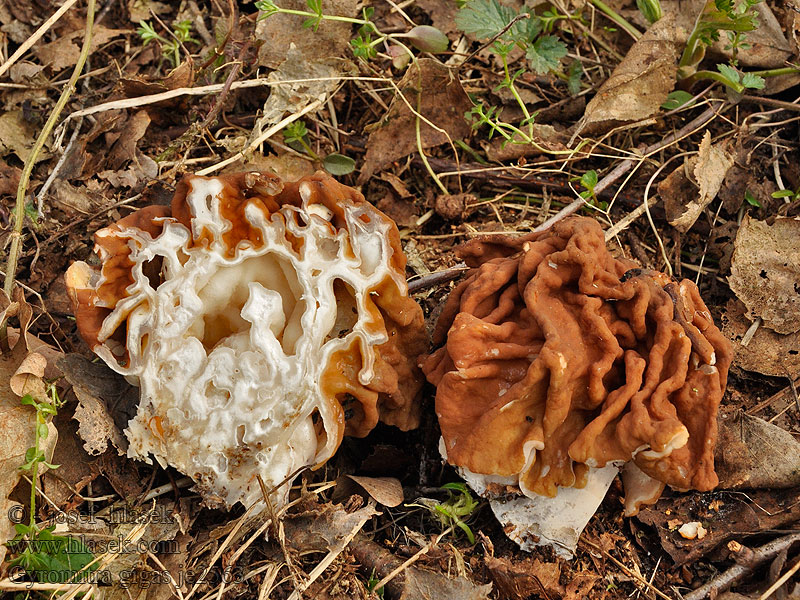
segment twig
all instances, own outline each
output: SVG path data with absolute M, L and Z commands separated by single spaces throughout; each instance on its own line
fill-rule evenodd
M 765 592 L 757 600 L 765 600 L 768 598 L 793 576 L 800 568 L 800 559 L 798 559 L 794 565 L 782 576 Z
M 440 542 L 443 537 L 453 531 L 453 526 L 450 526 L 416 553 L 394 569 L 380 580 L 373 588 L 377 590 L 383 588 L 388 583 L 427 553 Z
M 0 67 L 0 77 L 22 56 L 77 2 L 77 0 L 68 0 L 19 47 Z
M 800 533 L 794 533 L 772 541 L 754 550 L 751 557 L 743 564 L 736 564 L 699 588 L 684 596 L 684 600 L 702 600 L 707 597 L 713 597 L 727 590 L 746 576 L 751 573 L 760 565 L 789 547 L 796 542 L 800 542 Z
M 469 269 L 464 262 L 462 262 L 450 268 L 427 274 L 414 280 L 409 281 L 408 286 L 408 293 L 410 294 L 451 281 L 457 278 L 462 274 Z
M 72 134 L 58 161 L 43 185 L 36 195 L 37 213 L 40 220 L 43 216 L 43 207 L 44 199 L 50 187 L 58 177 L 58 175 L 62 168 L 76 140 L 82 124 L 82 118 L 76 124 Z
M 656 143 L 644 149 L 643 157 L 648 156 L 691 134 L 712 119 L 717 113 L 717 108 L 712 106 L 685 126 Z M 639 159 L 625 159 L 607 175 L 597 183 L 594 189 L 596 194 L 603 190 L 629 171 Z M 533 230 L 537 232 L 548 229 L 557 222 L 575 213 L 587 203 L 583 197 L 577 199 L 565 207 Z
M 306 106 L 301 110 L 288 116 L 265 131 L 249 144 L 245 149 L 222 161 L 197 172 L 197 175 L 207 175 L 216 171 L 242 158 L 249 152 L 253 150 L 276 133 L 288 125 L 306 114 L 315 110 L 324 104 L 324 99 L 318 99 Z
M 668 596 L 639 574 L 633 571 L 620 561 L 608 552 L 603 549 L 599 546 L 589 541 L 583 537 L 581 537 L 580 542 L 590 547 L 612 561 L 629 576 L 635 579 L 640 583 L 647 587 L 664 600 L 674 600 Z
M 95 0 L 88 0 L 84 39 L 81 51 L 71 77 L 38 137 L 28 157 L 23 169 L 17 191 L 14 229 L 10 235 L 10 245 L 7 263 L 4 291 L 10 297 L 13 290 L 18 259 L 22 245 L 22 234 L 24 219 L 24 202 L 32 171 L 37 158 L 74 89 L 79 76 L 87 59 L 91 47 L 92 31 L 95 8 Z M 0 328 L 0 338 L 6 338 L 5 323 L 1 323 Z

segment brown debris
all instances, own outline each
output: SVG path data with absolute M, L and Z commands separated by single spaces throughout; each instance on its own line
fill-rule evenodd
M 776 218 L 772 224 L 754 219 L 746 215 L 737 233 L 729 281 L 731 289 L 748 309 L 747 316 L 751 321 L 760 316 L 764 325 L 778 333 L 788 334 L 800 331 L 800 220 L 789 218 Z
M 437 324 L 433 343 L 446 343 L 422 363 L 428 379 L 437 386 L 436 407 L 449 463 L 480 473 L 516 478 L 524 492 L 554 496 L 558 486 L 583 486 L 589 467 L 601 467 L 612 461 L 632 461 L 642 472 L 639 485 L 655 480 L 682 489 L 712 490 L 717 483 L 712 454 L 717 433 L 716 414 L 725 386 L 731 354 L 730 345 L 715 326 L 693 282 L 674 282 L 662 274 L 638 269 L 632 262 L 614 259 L 606 250 L 602 230 L 593 219 L 573 217 L 556 224 L 551 230 L 519 237 L 499 236 L 471 241 L 459 251 L 474 271 L 452 293 Z M 628 490 L 627 513 L 634 514 L 637 504 L 637 490 Z
M 469 135 L 471 129 L 463 114 L 473 106 L 454 71 L 436 60 L 423 58 L 410 68 L 398 85 L 402 98 L 396 94 L 386 114 L 379 123 L 370 126 L 371 133 L 368 140 L 365 161 L 358 179 L 359 183 L 365 183 L 373 173 L 388 163 L 416 151 L 416 117 L 410 106 L 439 129 L 434 129 L 424 121 L 420 125 L 422 148 L 426 149 L 463 138 Z

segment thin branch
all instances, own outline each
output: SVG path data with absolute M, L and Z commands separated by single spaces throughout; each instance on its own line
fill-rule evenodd
M 794 533 L 772 541 L 754 550 L 751 557 L 743 564 L 736 564 L 707 583 L 685 596 L 683 600 L 702 600 L 708 597 L 715 597 L 719 594 L 729 589 L 735 584 L 750 574 L 760 565 L 788 548 L 793 544 L 800 541 L 800 533 Z

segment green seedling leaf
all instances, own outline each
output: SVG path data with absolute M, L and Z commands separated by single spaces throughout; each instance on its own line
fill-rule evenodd
M 526 56 L 532 69 L 539 74 L 544 74 L 550 71 L 558 68 L 560 59 L 567 55 L 567 47 L 557 37 L 547 35 L 539 38 L 527 49 Z
M 353 158 L 336 153 L 331 153 L 324 158 L 322 162 L 324 169 L 333 175 L 340 176 L 352 173 L 355 169 L 355 162 Z
M 583 74 L 583 70 L 581 62 L 575 59 L 570 65 L 567 72 L 568 77 L 567 82 L 568 89 L 571 95 L 574 96 L 581 92 L 581 79 Z
M 371 36 L 362 34 L 350 41 L 355 57 L 367 61 L 377 56 L 377 50 L 371 44 Z
M 740 83 L 741 76 L 737 69 L 729 65 L 725 64 L 717 64 L 717 68 L 720 73 L 727 79 L 736 84 Z
M 746 190 L 744 196 L 745 201 L 752 206 L 758 208 L 762 207 L 761 203 L 757 200 L 749 190 Z
M 255 3 L 256 8 L 262 13 L 259 17 L 259 21 L 280 12 L 280 8 L 276 4 L 270 0 L 260 0 Z
M 456 26 L 463 31 L 480 39 L 489 39 L 500 33 L 517 15 L 513 8 L 500 4 L 499 0 L 470 0 L 457 14 L 455 20 Z
M 745 73 L 742 77 L 741 83 L 747 88 L 754 89 L 763 89 L 765 86 L 765 81 L 763 77 L 756 75 L 752 73 Z
M 666 110 L 674 110 L 681 107 L 686 106 L 688 107 L 694 104 L 692 94 L 682 90 L 675 90 L 677 91 L 670 92 L 665 102 L 660 106 Z
M 783 189 L 773 192 L 771 195 L 772 197 L 777 199 L 780 198 L 791 198 L 795 196 L 795 192 L 789 189 Z
M 640 11 L 651 24 L 659 20 L 662 16 L 662 9 L 659 0 L 636 0 L 636 4 Z
M 580 182 L 582 186 L 586 188 L 588 191 L 593 192 L 595 187 L 598 182 L 598 175 L 595 170 L 591 170 L 584 173 L 581 177 Z
M 431 26 L 424 25 L 412 28 L 405 37 L 407 38 L 412 45 L 420 51 L 434 53 L 439 53 L 447 51 L 449 44 L 449 40 L 446 35 L 436 28 Z

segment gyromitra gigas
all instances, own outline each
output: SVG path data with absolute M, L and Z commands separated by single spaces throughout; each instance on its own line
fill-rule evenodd
M 126 429 L 130 456 L 172 465 L 193 478 L 208 503 L 253 503 L 262 493 L 257 475 L 270 490 L 304 466 L 322 464 L 334 454 L 344 435 L 365 436 L 379 420 L 406 430 L 418 425 L 418 395 L 423 379 L 415 360 L 427 348 L 421 309 L 407 294 L 404 259 L 396 225 L 354 190 L 321 173 L 288 184 L 267 173 L 248 172 L 209 178 L 189 175 L 178 185 L 170 208 L 151 205 L 96 233 L 99 268 L 78 261 L 69 268 L 66 278 L 80 333 L 96 354 L 140 388 L 139 410 Z M 285 501 L 288 485 L 275 494 L 273 501 Z
M 445 344 L 423 362 L 423 370 L 436 388 L 436 411 L 442 431 L 442 453 L 480 493 L 505 492 L 515 488 L 552 512 L 554 520 L 565 519 L 563 507 L 539 496 L 574 498 L 573 488 L 596 487 L 599 495 L 589 513 L 590 517 L 623 462 L 626 514 L 635 514 L 641 504 L 656 501 L 666 483 L 677 489 L 711 490 L 717 483 L 713 455 L 717 431 L 716 419 L 731 357 L 730 345 L 715 325 L 693 282 L 676 282 L 661 273 L 636 268 L 635 263 L 610 256 L 600 226 L 591 218 L 571 217 L 544 232 L 517 237 L 501 236 L 472 240 L 459 251 L 473 270 L 448 298 L 434 332 L 434 344 Z

